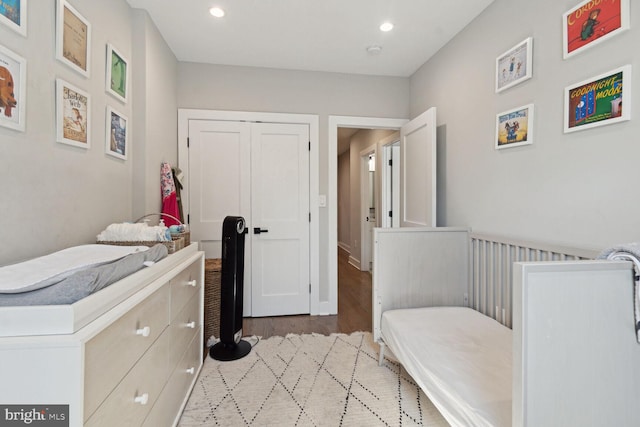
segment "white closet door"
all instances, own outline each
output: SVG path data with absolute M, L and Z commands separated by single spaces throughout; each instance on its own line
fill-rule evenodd
M 401 128 L 401 172 L 402 176 L 401 189 L 401 227 L 436 226 L 436 108 L 434 107 L 412 120 Z
M 206 258 L 221 258 L 222 224 L 226 216 L 242 216 L 248 221 L 250 217 L 251 192 L 250 187 L 250 145 L 251 129 L 249 123 L 202 120 L 190 120 L 189 125 L 189 189 L 190 197 L 189 204 L 191 241 L 199 241 Z M 246 239 L 245 258 L 243 303 L 245 314 L 250 314 L 251 294 L 251 267 L 250 249 L 251 239 Z
M 309 130 L 307 125 L 278 124 L 267 124 L 257 123 L 252 126 L 251 162 L 252 180 L 251 190 L 252 198 L 250 231 L 252 239 L 252 316 L 266 316 L 310 313 L 309 237 L 310 230 L 309 211 Z

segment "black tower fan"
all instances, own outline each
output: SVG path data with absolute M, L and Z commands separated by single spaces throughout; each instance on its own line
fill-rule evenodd
M 220 341 L 210 348 L 210 356 L 216 360 L 225 361 L 240 359 L 250 352 L 252 346 L 246 341 L 242 340 L 243 290 L 244 257 L 245 237 L 245 222 L 244 217 L 228 216 L 224 219 L 222 234 L 221 294 L 220 311 Z

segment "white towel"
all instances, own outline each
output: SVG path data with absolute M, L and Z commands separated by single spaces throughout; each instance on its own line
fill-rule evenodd
M 133 242 L 166 241 L 170 240 L 166 237 L 167 227 L 165 226 L 150 226 L 145 223 L 121 223 L 117 224 L 111 224 L 97 236 L 97 242 L 114 242 L 118 241 Z
M 602 259 L 625 261 L 631 261 L 634 265 L 635 274 L 634 275 L 635 284 L 634 289 L 634 307 L 635 329 L 637 341 L 640 343 L 640 242 L 635 242 L 613 246 L 603 251 L 597 258 Z

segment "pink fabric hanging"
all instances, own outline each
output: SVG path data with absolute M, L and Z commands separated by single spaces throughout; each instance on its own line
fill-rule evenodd
M 179 219 L 180 217 L 177 199 L 176 188 L 172 172 L 171 167 L 167 162 L 163 162 L 161 166 L 161 185 L 162 207 L 161 212 L 172 216 Z M 181 223 L 173 219 L 173 218 L 166 216 L 161 216 L 166 226 L 177 225 Z

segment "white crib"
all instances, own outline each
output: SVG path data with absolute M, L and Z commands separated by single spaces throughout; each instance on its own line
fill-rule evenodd
M 593 261 L 598 252 L 507 239 L 473 233 L 463 228 L 402 228 L 374 230 L 373 332 L 382 352 L 387 345 L 451 425 L 540 426 L 631 426 L 640 424 L 637 406 L 640 401 L 640 346 L 635 338 L 633 311 L 633 269 L 630 262 Z M 470 307 L 484 316 L 471 315 L 464 328 L 440 317 L 436 310 L 427 310 L 428 316 L 416 315 L 420 310 L 412 311 L 411 323 L 396 322 L 398 309 L 441 306 Z M 468 338 L 449 341 L 453 332 L 443 332 L 444 326 L 468 332 Z M 507 380 L 496 390 L 497 381 L 479 380 L 483 378 L 495 378 L 497 373 Z M 459 373 L 471 372 L 468 382 Z M 483 335 L 483 339 L 473 343 L 473 338 Z M 441 373 L 454 370 L 452 377 Z M 456 319 L 467 318 L 456 313 Z

